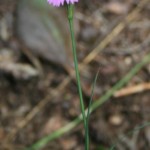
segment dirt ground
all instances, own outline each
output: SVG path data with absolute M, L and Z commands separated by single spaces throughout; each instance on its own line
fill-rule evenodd
M 28 20 L 19 21 L 19 16 L 24 9 L 18 10 L 18 6 L 19 0 L 0 0 L 0 150 L 16 150 L 23 149 L 30 146 L 35 142 L 43 137 L 52 133 L 75 119 L 80 113 L 79 99 L 76 84 L 74 80 L 71 76 L 72 66 L 72 57 L 67 49 L 70 50 L 69 37 L 66 28 L 67 25 L 65 12 L 65 8 L 61 8 L 58 14 L 54 14 L 58 9 L 50 11 L 49 16 L 50 21 L 56 24 L 55 30 L 61 34 L 64 44 L 57 43 L 56 37 L 52 36 L 48 39 L 47 33 L 51 34 L 52 30 L 43 31 L 44 22 L 39 22 L 38 17 L 44 17 L 45 13 L 42 9 L 32 17 L 28 19 L 38 24 L 37 29 L 40 35 L 46 34 L 37 40 L 36 34 L 29 35 L 34 29 L 33 25 L 24 28 Z M 87 107 L 90 97 L 90 91 L 93 80 L 98 70 L 100 71 L 94 93 L 94 102 L 98 99 L 129 72 L 138 63 L 150 52 L 150 0 L 81 0 L 75 7 L 75 26 L 78 56 L 79 62 L 83 67 L 80 72 L 85 104 Z M 99 107 L 91 114 L 89 123 L 90 135 L 90 150 L 107 150 L 111 146 L 118 141 L 115 148 L 117 150 L 150 150 L 150 127 L 146 126 L 135 131 L 134 129 L 142 125 L 146 125 L 150 120 L 150 64 L 147 64 L 123 87 L 124 93 L 119 90 L 105 103 Z M 84 150 L 84 134 L 83 125 L 80 124 L 67 133 L 45 145 L 42 150 Z M 52 59 L 51 56 L 55 50 L 55 45 L 59 49 L 58 53 Z M 35 46 L 35 43 L 39 44 L 40 42 L 44 42 L 40 48 Z M 44 47 L 48 48 L 43 54 Z M 50 46 L 54 44 L 54 48 Z M 58 18 L 53 17 L 57 15 Z

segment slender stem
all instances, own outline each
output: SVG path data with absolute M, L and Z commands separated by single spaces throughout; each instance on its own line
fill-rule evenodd
M 76 51 L 76 46 L 74 33 L 73 22 L 73 6 L 74 5 L 70 4 L 68 6 L 68 18 L 70 31 L 72 44 L 72 49 L 74 61 L 76 75 L 78 90 L 79 94 L 80 104 L 82 115 L 84 124 L 85 134 L 87 134 L 86 131 L 87 126 L 87 122 L 85 112 L 83 98 L 81 84 L 80 80 L 80 76 L 79 72 L 78 63 Z M 87 137 L 85 140 L 86 144 L 85 142 L 85 150 L 88 150 L 88 146 L 89 148 L 88 143 L 89 143 Z

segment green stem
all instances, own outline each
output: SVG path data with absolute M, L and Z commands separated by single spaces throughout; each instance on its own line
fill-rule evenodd
M 85 134 L 87 134 L 86 131 L 87 126 L 87 122 L 85 112 L 83 98 L 81 85 L 80 78 L 79 70 L 78 65 L 77 55 L 76 50 L 76 46 L 74 33 L 73 22 L 73 6 L 74 5 L 70 4 L 68 6 L 68 18 L 70 31 L 72 44 L 72 49 L 74 61 L 75 69 L 76 76 L 78 89 L 79 94 L 80 104 L 82 114 L 84 126 L 85 132 Z M 89 142 L 87 141 L 89 141 L 86 137 L 85 140 L 85 150 L 87 150 L 89 149 L 88 146 L 89 148 L 88 144 Z

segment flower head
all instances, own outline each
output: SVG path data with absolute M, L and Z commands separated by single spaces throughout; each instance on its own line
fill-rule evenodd
M 53 4 L 51 5 L 58 7 L 61 5 L 64 5 L 65 1 L 67 4 L 75 4 L 73 3 L 80 1 L 78 0 L 47 0 L 49 4 Z

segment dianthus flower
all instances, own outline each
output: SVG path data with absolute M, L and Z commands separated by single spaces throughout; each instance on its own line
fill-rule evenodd
M 53 4 L 51 5 L 58 7 L 62 5 L 64 5 L 65 1 L 67 4 L 75 4 L 73 3 L 80 1 L 78 0 L 47 0 L 49 4 Z

